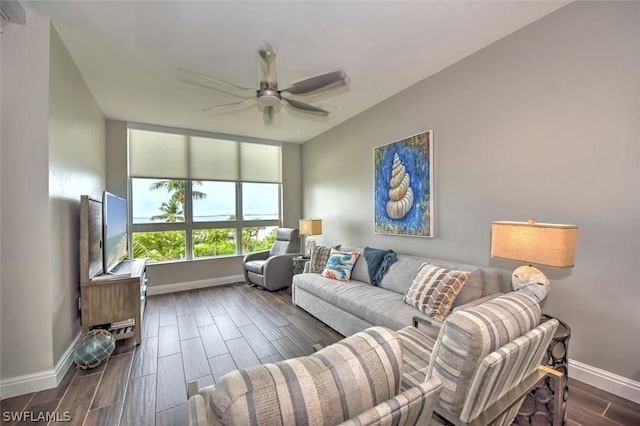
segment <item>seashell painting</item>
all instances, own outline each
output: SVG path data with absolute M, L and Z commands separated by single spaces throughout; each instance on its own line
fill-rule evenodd
M 432 131 L 427 131 L 374 149 L 374 179 L 375 191 L 374 232 L 382 234 L 405 235 L 415 236 L 433 237 L 432 173 L 433 163 L 433 148 Z
M 389 199 L 387 203 L 386 210 L 389 217 L 393 219 L 400 219 L 406 216 L 413 205 L 413 192 L 410 186 L 410 177 L 406 170 L 406 168 L 400 159 L 397 153 L 394 154 L 392 169 L 392 175 L 390 180 Z

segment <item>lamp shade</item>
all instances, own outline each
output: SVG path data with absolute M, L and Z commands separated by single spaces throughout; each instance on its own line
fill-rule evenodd
M 561 268 L 574 266 L 577 231 L 577 226 L 557 224 L 537 223 L 533 220 L 527 222 L 516 222 L 500 221 L 492 223 L 491 257 L 514 260 L 541 265 Z
M 305 235 L 322 235 L 322 219 L 300 219 L 299 222 L 300 234 Z

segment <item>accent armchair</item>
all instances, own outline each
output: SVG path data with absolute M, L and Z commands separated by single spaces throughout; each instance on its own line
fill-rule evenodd
M 540 323 L 541 311 L 539 304 L 533 297 L 520 293 L 508 293 L 472 307 L 455 311 L 446 318 L 436 341 L 419 331 L 421 318 L 414 318 L 414 327 L 406 327 L 397 332 L 403 341 L 404 359 L 403 389 L 411 387 L 428 379 L 439 378 L 443 383 L 443 388 L 429 425 L 510 425 L 528 392 L 548 376 L 554 385 L 556 406 L 561 406 L 563 374 L 541 365 L 546 355 L 549 344 L 558 326 L 558 321 L 553 319 Z M 561 425 L 562 419 L 555 418 L 552 424 Z
M 403 426 L 426 425 L 431 418 L 434 405 L 443 386 L 439 378 L 421 382 L 403 391 L 400 390 L 403 366 L 402 343 L 397 333 L 382 327 L 372 327 L 325 348 L 309 356 L 291 359 L 273 364 L 260 365 L 227 373 L 216 385 L 205 387 L 190 396 L 188 404 L 190 426 L 220 425 L 349 426 Z
M 273 246 L 269 251 L 265 251 L 250 253 L 244 256 L 243 261 L 243 272 L 245 280 L 249 283 L 270 291 L 274 291 L 290 286 L 292 282 L 293 272 L 293 257 L 299 255 L 300 244 L 299 229 L 281 228 L 277 230 L 276 240 Z

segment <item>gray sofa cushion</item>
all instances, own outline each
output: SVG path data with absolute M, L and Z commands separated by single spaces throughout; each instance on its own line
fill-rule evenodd
M 304 280 L 294 276 L 295 286 L 302 289 L 315 296 L 369 323 L 386 327 L 396 331 L 411 324 L 414 316 L 428 318 L 425 314 L 403 302 L 403 295 L 382 289 L 363 282 L 353 281 L 347 283 L 325 278 L 317 274 L 304 274 Z
M 371 283 L 368 271 L 368 265 L 366 260 L 364 256 L 360 256 L 352 269 L 351 274 L 351 281 L 359 281 L 367 284 L 371 284 Z M 364 249 L 357 247 L 345 246 L 341 246 L 341 250 L 350 251 L 356 251 L 363 254 Z

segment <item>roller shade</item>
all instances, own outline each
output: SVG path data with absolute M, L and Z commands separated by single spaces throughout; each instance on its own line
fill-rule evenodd
M 187 152 L 187 137 L 183 135 L 139 130 L 129 130 L 129 177 L 152 177 L 175 178 L 184 178 L 188 175 Z
M 191 164 L 189 177 L 193 179 L 235 181 L 239 180 L 238 163 L 238 151 L 239 143 L 234 141 L 222 140 L 197 137 L 191 137 L 190 144 L 190 156 Z
M 240 181 L 281 183 L 281 147 L 279 146 L 176 134 L 136 129 L 129 129 L 129 176 L 136 178 L 146 177 L 226 181 Z
M 279 146 L 244 143 L 241 146 L 241 178 L 243 181 L 262 182 L 272 182 L 277 183 L 281 182 L 281 149 Z

